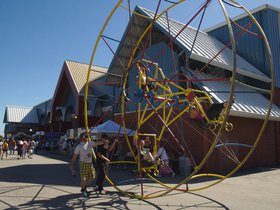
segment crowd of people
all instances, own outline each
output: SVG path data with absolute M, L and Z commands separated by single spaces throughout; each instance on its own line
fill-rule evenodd
M 102 134 L 100 139 L 91 142 L 89 136 L 82 134 L 79 141 L 72 141 L 64 139 L 62 146 L 63 155 L 68 156 L 67 152 L 71 147 L 73 151 L 70 155 L 72 156 L 70 164 L 71 173 L 74 177 L 76 175 L 75 166 L 75 162 L 79 157 L 79 169 L 81 192 L 84 197 L 88 197 L 90 192 L 86 189 L 91 185 L 91 183 L 95 178 L 95 185 L 94 190 L 102 194 L 105 192 L 103 186 L 106 174 L 106 169 L 115 157 L 120 163 L 126 160 L 127 148 L 125 148 L 124 140 L 115 139 L 110 141 L 108 135 Z M 169 158 L 164 144 L 160 144 L 156 155 L 154 154 L 151 142 L 148 136 L 144 140 L 140 140 L 136 148 L 136 155 L 140 153 L 140 158 L 144 161 L 146 161 L 150 164 L 158 165 L 159 172 L 160 172 L 159 176 L 166 174 L 171 174 L 173 178 L 176 174 L 170 165 Z M 0 139 L 0 155 L 1 159 L 8 158 L 8 156 L 17 156 L 17 160 L 29 158 L 32 158 L 35 150 L 38 145 L 33 139 L 28 140 L 22 139 L 17 140 L 13 139 L 5 140 Z M 118 164 L 118 167 L 123 165 L 123 169 L 127 169 L 125 164 Z
M 2 140 L 4 139 L 0 139 L 0 155 L 1 159 L 8 158 L 8 156 L 12 155 L 14 156 L 15 155 L 19 156 L 17 158 L 18 160 L 22 159 L 26 159 L 26 157 L 31 159 L 33 157 L 34 151 L 37 145 L 35 141 L 33 139 L 27 140 L 25 139 L 21 140 L 9 139 Z

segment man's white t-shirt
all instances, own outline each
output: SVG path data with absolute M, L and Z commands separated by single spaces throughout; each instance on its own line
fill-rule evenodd
M 84 143 L 82 142 L 78 144 L 76 148 L 74 153 L 78 155 L 80 155 L 80 161 L 83 162 L 88 163 L 92 163 L 92 150 L 94 146 L 95 142 L 91 141 Z

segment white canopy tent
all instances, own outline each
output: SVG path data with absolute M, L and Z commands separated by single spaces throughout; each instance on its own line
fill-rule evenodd
M 112 134 L 116 134 L 125 135 L 125 131 L 126 131 L 126 135 L 130 136 L 134 136 L 135 131 L 127 128 L 125 129 L 120 125 L 110 120 L 107 121 L 93 128 L 90 132 L 91 133 L 101 133 Z

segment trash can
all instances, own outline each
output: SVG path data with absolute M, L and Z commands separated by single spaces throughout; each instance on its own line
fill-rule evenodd
M 180 175 L 184 176 L 188 176 L 191 172 L 191 166 L 190 162 L 188 158 L 184 156 L 180 156 L 179 159 L 179 163 Z

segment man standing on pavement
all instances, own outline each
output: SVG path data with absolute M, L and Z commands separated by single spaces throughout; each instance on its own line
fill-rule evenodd
M 80 160 L 79 167 L 80 172 L 80 176 L 81 182 L 80 180 L 81 191 L 84 197 L 88 197 L 89 195 L 89 191 L 88 193 L 87 188 L 95 177 L 95 170 L 94 170 L 92 162 L 94 153 L 93 148 L 95 146 L 95 142 L 91 141 L 88 141 L 88 136 L 84 134 L 84 135 L 81 136 L 81 141 L 77 146 L 72 157 L 70 167 L 72 175 L 75 175 L 74 165 L 77 158 L 79 156 Z M 101 145 L 104 142 L 100 142 Z
M 106 134 L 102 134 L 101 138 L 100 144 L 97 146 L 96 151 L 97 154 L 96 167 L 97 172 L 96 183 L 95 191 L 97 191 L 102 194 L 103 192 L 103 183 L 105 179 L 105 166 L 110 164 L 109 153 L 110 152 L 112 152 L 115 148 L 116 144 L 118 140 L 116 138 L 113 143 L 110 147 L 109 144 L 110 142 L 107 135 Z

